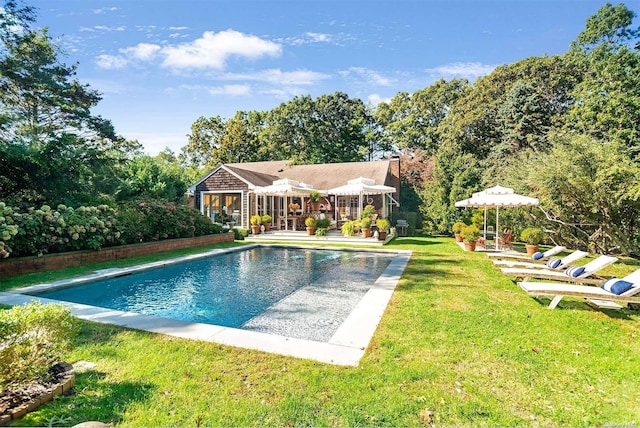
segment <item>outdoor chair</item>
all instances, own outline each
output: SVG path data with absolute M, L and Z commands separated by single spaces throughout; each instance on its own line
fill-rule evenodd
M 513 232 L 511 229 L 507 229 L 503 235 L 498 237 L 498 248 L 503 249 L 507 248 L 508 249 L 513 249 L 512 242 L 511 244 Z
M 528 294 L 537 298 L 544 297 L 552 297 L 551 301 L 548 308 L 553 310 L 563 298 L 568 296 L 586 299 L 590 303 L 600 308 L 615 309 L 620 309 L 623 307 L 618 303 L 640 303 L 640 297 L 635 296 L 640 293 L 640 269 L 639 269 L 620 279 L 614 277 L 604 281 L 600 287 L 585 285 L 577 285 L 570 283 L 522 282 L 517 284 Z
M 560 253 L 567 248 L 563 246 L 555 246 L 550 249 L 542 253 L 538 253 L 535 254 L 532 256 L 521 254 L 502 252 L 496 252 L 486 253 L 488 257 L 493 259 L 504 260 L 529 261 L 535 260 L 538 261 L 545 261 L 550 258 Z M 538 254 L 539 257 L 535 256 Z
M 538 268 L 554 270 L 562 270 L 567 268 L 578 260 L 579 260 L 585 257 L 590 253 L 583 251 L 577 250 L 560 259 L 551 257 L 548 260 L 536 261 L 529 259 L 529 261 L 513 259 L 507 260 L 494 260 L 493 262 L 496 266 L 503 267 L 525 268 L 538 269 Z
M 518 278 L 523 278 L 524 282 L 532 278 L 547 279 L 565 282 L 582 283 L 589 283 L 593 284 L 601 282 L 602 278 L 595 277 L 595 274 L 602 269 L 618 260 L 617 257 L 602 255 L 597 258 L 589 262 L 583 266 L 572 266 L 563 271 L 555 271 L 550 269 L 540 268 L 535 269 L 531 268 L 502 268 L 501 271 L 506 275 Z

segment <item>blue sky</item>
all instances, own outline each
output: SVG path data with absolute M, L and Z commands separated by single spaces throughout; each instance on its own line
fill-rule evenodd
M 563 53 L 605 1 L 577 0 L 360 0 L 323 1 L 307 0 L 254 1 L 192 0 L 26 0 L 25 4 L 37 7 L 38 27 L 45 27 L 66 53 L 61 60 L 67 64 L 79 63 L 77 79 L 102 93 L 103 99 L 93 112 L 112 121 L 118 134 L 141 142 L 148 154 L 155 155 L 166 147 L 177 153 L 186 145 L 191 124 L 200 116 L 230 118 L 239 110 L 267 111 L 299 95 L 319 96 L 341 91 L 372 105 L 391 98 L 401 91 L 411 92 L 427 87 L 440 78 L 464 77 L 473 81 L 501 64 L 512 63 L 528 57 Z M 626 6 L 639 12 L 632 2 Z

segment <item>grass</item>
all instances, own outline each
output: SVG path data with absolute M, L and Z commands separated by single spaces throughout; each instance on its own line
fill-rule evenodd
M 598 426 L 614 424 L 640 424 L 640 392 L 636 377 L 640 370 L 640 313 L 626 309 L 622 311 L 595 311 L 581 301 L 565 298 L 553 312 L 523 292 L 481 253 L 464 253 L 451 238 L 396 238 L 388 247 L 415 251 L 360 365 L 356 368 L 337 367 L 321 363 L 85 322 L 67 362 L 88 361 L 96 364 L 95 368 L 76 375 L 75 394 L 55 400 L 15 422 L 17 426 L 72 425 L 89 419 L 126 426 L 422 426 L 429 425 L 482 426 Z M 623 275 L 637 267 L 630 260 L 602 272 Z M 32 282 L 33 278 L 14 279 L 11 288 Z

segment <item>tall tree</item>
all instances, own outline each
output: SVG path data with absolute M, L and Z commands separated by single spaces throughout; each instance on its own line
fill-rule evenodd
M 92 115 L 90 109 L 100 101 L 100 95 L 75 79 L 77 65 L 67 66 L 59 61 L 59 49 L 53 44 L 45 28 L 36 32 L 27 26 L 35 20 L 32 9 L 19 7 L 12 1 L 6 4 L 1 17 L 4 24 L 0 26 L 0 38 L 2 42 L 0 53 L 0 155 L 4 167 L 0 173 L 0 198 L 19 197 L 39 202 L 71 202 L 81 195 L 100 193 L 103 189 L 95 188 L 102 180 L 96 180 L 96 166 L 108 162 L 115 162 L 121 159 L 121 153 L 132 149 L 130 143 L 116 136 L 111 123 L 99 116 Z

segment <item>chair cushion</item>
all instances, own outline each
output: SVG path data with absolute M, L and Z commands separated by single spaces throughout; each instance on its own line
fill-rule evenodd
M 616 295 L 620 295 L 633 288 L 633 283 L 620 279 L 614 277 L 607 280 L 605 280 L 601 286 L 601 288 Z
M 574 278 L 578 277 L 585 271 L 584 267 L 580 266 L 573 266 L 565 270 L 566 275 Z
M 547 262 L 547 267 L 552 268 L 550 269 L 555 269 L 561 264 L 561 260 L 556 258 L 550 258 Z
M 536 252 L 532 254 L 532 259 L 534 260 L 538 260 L 542 258 L 543 257 L 543 253 L 541 252 Z

